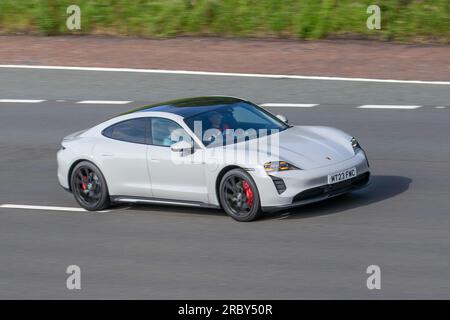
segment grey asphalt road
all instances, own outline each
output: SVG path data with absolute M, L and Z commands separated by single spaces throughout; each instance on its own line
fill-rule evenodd
M 450 105 L 449 86 L 354 83 L 348 82 L 251 79 L 165 75 L 24 70 L 2 69 L 0 73 L 0 98 L 66 100 L 90 99 L 155 101 L 202 94 L 228 94 L 253 99 L 257 102 L 323 103 L 315 108 L 275 108 L 271 111 L 285 114 L 293 124 L 331 125 L 346 130 L 358 138 L 370 157 L 373 177 L 372 184 L 367 189 L 327 201 L 280 214 L 274 214 L 254 223 L 237 223 L 218 210 L 149 206 L 120 207 L 105 213 L 97 213 L 12 209 L 0 208 L 0 298 L 104 299 L 109 298 L 152 299 L 300 299 L 304 298 L 335 299 L 379 299 L 450 298 L 450 143 L 450 108 L 436 109 L 433 105 Z M 77 207 L 73 197 L 57 185 L 55 154 L 62 136 L 90 126 L 141 103 L 126 105 L 82 105 L 71 102 L 51 101 L 37 104 L 0 103 L 0 203 Z M 82 274 L 82 290 L 66 290 L 66 267 L 73 264 L 80 265 Z M 419 104 L 425 107 L 415 110 L 372 110 L 356 109 L 355 104 Z M 382 273 L 381 290 L 368 290 L 366 268 L 370 265 L 379 265 Z
M 413 103 L 421 105 L 449 105 L 450 85 L 422 85 L 395 83 L 397 84 L 357 82 L 281 79 L 180 75 L 137 73 L 51 70 L 0 68 L 0 93 L 3 98 L 12 98 L 57 100 L 62 99 L 77 100 L 81 99 L 92 100 L 103 99 L 149 101 L 162 101 L 175 98 L 190 96 L 215 95 L 228 95 L 244 97 L 256 102 L 295 102 L 348 105 L 359 104 L 409 104 Z

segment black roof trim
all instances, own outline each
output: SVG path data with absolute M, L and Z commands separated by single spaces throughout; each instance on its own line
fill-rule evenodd
M 208 111 L 208 107 L 212 107 L 210 108 L 213 109 L 218 106 L 240 102 L 244 102 L 245 100 L 239 98 L 226 96 L 205 96 L 201 97 L 196 97 L 173 100 L 149 105 L 135 109 L 129 111 L 123 114 L 128 114 L 138 112 L 153 112 L 158 111 L 163 112 L 167 112 L 180 115 L 184 117 L 191 116 L 201 112 Z

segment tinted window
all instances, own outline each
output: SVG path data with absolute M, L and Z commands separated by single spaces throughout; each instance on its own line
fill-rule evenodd
M 238 141 L 236 133 L 241 131 L 248 132 L 255 132 L 255 134 L 248 138 L 255 138 L 262 135 L 271 134 L 287 129 L 289 126 L 263 109 L 259 107 L 246 102 L 238 102 L 233 104 L 220 105 L 216 108 L 184 119 L 185 122 L 194 133 L 203 141 L 206 146 L 216 146 L 216 144 L 210 144 L 214 141 L 220 141 L 228 143 Z M 229 136 L 233 139 L 215 139 L 221 136 Z
M 168 119 L 162 118 L 151 118 L 151 130 L 152 144 L 159 146 L 170 146 L 174 143 L 184 140 L 189 142 L 193 141 L 189 135 L 180 125 L 173 121 Z
M 146 144 L 146 118 L 138 118 L 134 119 L 124 121 L 116 124 L 109 127 L 103 131 L 103 135 L 104 135 L 110 138 L 127 142 Z
M 240 124 L 244 123 L 259 126 L 263 125 L 264 127 L 269 126 L 273 126 L 271 119 L 269 118 L 261 119 L 261 113 L 257 112 L 255 108 L 249 108 L 245 105 L 241 106 L 237 105 L 236 107 L 232 109 L 232 116 L 236 123 Z M 282 130 L 281 126 L 279 129 Z

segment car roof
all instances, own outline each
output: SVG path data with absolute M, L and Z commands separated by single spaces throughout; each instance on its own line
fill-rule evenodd
M 197 97 L 173 100 L 150 105 L 131 110 L 124 114 L 131 114 L 141 112 L 163 112 L 175 114 L 185 118 L 209 111 L 214 110 L 226 105 L 245 101 L 239 98 L 226 96 L 205 96 L 201 97 Z

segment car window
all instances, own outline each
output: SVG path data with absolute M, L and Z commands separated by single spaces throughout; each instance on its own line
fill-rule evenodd
M 261 116 L 253 111 L 252 109 L 248 109 L 240 106 L 238 106 L 232 109 L 232 115 L 236 122 L 239 123 L 254 124 L 259 125 L 261 122 Z
M 248 139 L 260 137 L 264 135 L 271 134 L 285 130 L 290 127 L 288 125 L 258 106 L 243 101 L 231 104 L 219 105 L 204 112 L 185 118 L 184 121 L 188 126 L 203 142 L 206 147 L 215 147 L 224 143 L 236 143 L 240 141 L 238 132 L 253 132 L 256 134 L 248 135 Z
M 184 140 L 192 144 L 192 140 L 188 133 L 177 123 L 171 120 L 163 118 L 151 118 L 151 130 L 152 144 L 159 146 L 170 146 L 175 143 Z
M 110 138 L 127 142 L 145 144 L 146 142 L 146 118 L 137 118 L 124 121 L 116 124 L 109 127 L 103 131 L 103 135 L 104 135 Z

